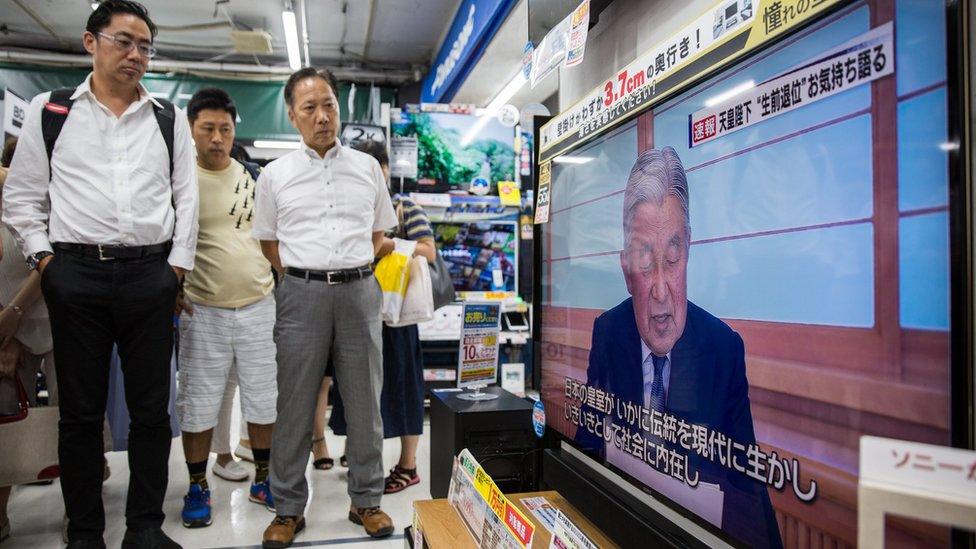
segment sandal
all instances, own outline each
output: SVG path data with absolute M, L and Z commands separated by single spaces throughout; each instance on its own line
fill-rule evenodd
M 391 494 L 399 492 L 407 488 L 420 482 L 420 478 L 416 468 L 410 469 L 403 468 L 398 465 L 392 469 L 390 475 L 385 480 L 384 494 Z
M 334 460 L 330 457 L 322 457 L 314 460 L 312 464 L 315 469 L 324 471 L 332 469 L 334 466 Z M 312 443 L 313 445 L 319 442 L 324 442 L 326 437 L 323 437 L 312 439 Z

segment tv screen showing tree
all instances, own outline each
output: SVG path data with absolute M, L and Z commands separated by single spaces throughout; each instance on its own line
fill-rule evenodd
M 495 117 L 469 135 L 479 122 L 477 115 L 442 112 L 415 112 L 405 109 L 390 122 L 393 136 L 417 138 L 417 179 L 408 181 L 406 189 L 431 192 L 442 192 L 450 190 L 465 190 L 481 185 L 493 189 L 499 181 L 514 180 L 515 171 L 514 128 L 504 126 Z

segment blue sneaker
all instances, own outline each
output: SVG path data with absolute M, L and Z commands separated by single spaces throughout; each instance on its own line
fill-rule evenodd
M 252 502 L 258 503 L 265 506 L 269 511 L 274 512 L 275 510 L 274 499 L 270 487 L 270 480 L 267 479 L 259 483 L 256 482 L 251 484 L 249 499 Z
M 191 484 L 188 492 L 184 499 L 184 506 L 181 514 L 183 525 L 188 528 L 196 528 L 209 526 L 212 522 L 211 505 L 211 493 L 209 489 L 203 489 L 199 484 Z

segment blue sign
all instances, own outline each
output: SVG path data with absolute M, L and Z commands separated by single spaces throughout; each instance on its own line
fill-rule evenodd
M 516 0 L 462 0 L 448 33 L 423 84 L 421 95 L 421 102 L 428 103 L 448 102 L 452 99 L 515 4 Z
M 533 408 L 532 419 L 534 430 L 537 437 L 542 438 L 545 432 L 546 422 L 546 416 L 544 406 L 541 400 L 537 400 L 534 404 Z

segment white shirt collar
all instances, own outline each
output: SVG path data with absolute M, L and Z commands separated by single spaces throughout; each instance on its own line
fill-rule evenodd
M 642 362 L 642 363 L 646 361 L 648 357 L 652 352 L 645 342 L 641 338 Z M 670 362 L 670 357 L 671 353 L 669 352 L 666 356 Z
M 319 161 L 332 159 L 337 157 L 340 153 L 342 146 L 340 139 L 337 137 L 335 141 L 335 145 L 325 153 L 324 157 L 320 157 L 316 151 L 312 149 L 302 140 L 300 149 L 303 151 L 305 157 L 311 160 L 317 160 Z
M 94 94 L 91 90 L 91 80 L 93 76 L 93 72 L 88 74 L 84 81 L 76 88 L 70 99 L 75 100 L 83 94 L 87 93 L 94 99 L 96 99 Z M 138 103 L 142 103 L 146 101 L 151 101 L 157 108 L 162 108 L 162 106 L 156 99 L 151 96 L 146 88 L 140 83 L 137 84 L 137 88 L 139 95 Z

